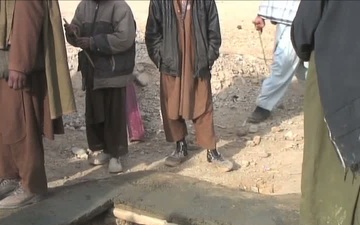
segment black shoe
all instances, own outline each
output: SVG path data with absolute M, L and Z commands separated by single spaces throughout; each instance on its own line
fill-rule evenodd
M 264 121 L 269 118 L 271 113 L 270 111 L 260 107 L 256 107 L 256 108 L 253 113 L 249 116 L 247 121 L 250 123 L 260 123 Z
M 174 167 L 179 165 L 185 161 L 188 155 L 188 153 L 187 144 L 185 140 L 181 140 L 183 141 L 178 141 L 176 144 L 176 150 L 169 156 L 165 159 L 165 165 L 170 167 Z
M 212 150 L 207 150 L 207 160 L 209 163 L 213 163 L 216 167 L 224 171 L 224 172 L 228 172 L 234 169 L 234 164 L 228 160 L 223 157 L 216 149 Z

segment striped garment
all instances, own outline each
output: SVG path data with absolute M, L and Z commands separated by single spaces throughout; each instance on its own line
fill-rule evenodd
M 259 7 L 259 10 L 258 15 L 275 23 L 279 23 L 287 25 L 291 25 L 296 14 L 297 10 L 299 6 L 300 0 L 269 0 L 267 1 L 262 1 Z

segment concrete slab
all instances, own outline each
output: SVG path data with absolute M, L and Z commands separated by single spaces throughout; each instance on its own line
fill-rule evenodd
M 298 223 L 298 207 L 299 197 L 295 195 L 287 196 L 263 196 L 259 194 L 247 193 L 218 186 L 192 178 L 185 177 L 170 173 L 161 173 L 150 171 L 141 171 L 143 172 L 130 173 L 102 180 L 96 180 L 66 187 L 53 191 L 47 199 L 35 205 L 16 211 L 0 211 L 0 225 L 72 225 L 87 222 L 113 205 L 123 208 L 131 209 L 164 219 L 182 225 L 252 225 L 294 225 Z
M 123 208 L 127 210 L 131 209 L 139 213 L 167 220 L 169 222 L 184 225 L 287 225 L 298 225 L 299 195 L 273 196 L 266 196 L 253 193 L 243 192 L 214 185 L 196 179 L 168 173 L 157 173 L 136 181 L 128 185 L 128 191 L 122 191 L 115 200 L 115 206 L 119 208 Z
M 6 211 L 0 210 L 0 225 L 71 225 L 84 223 L 113 206 L 113 198 L 120 194 L 118 193 L 127 189 L 126 183 L 141 179 L 145 176 L 152 174 L 154 172 L 146 172 L 144 173 L 136 173 L 117 176 L 110 179 L 98 180 L 89 181 L 71 186 L 65 186 L 56 190 L 52 190 L 48 198 L 35 205 L 31 206 L 15 211 Z

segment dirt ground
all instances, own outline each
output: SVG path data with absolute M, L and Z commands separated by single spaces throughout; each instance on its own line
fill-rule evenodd
M 221 25 L 223 41 L 221 49 L 221 56 L 214 67 L 212 80 L 215 109 L 215 117 L 216 131 L 219 138 L 218 147 L 224 156 L 232 159 L 236 165 L 236 169 L 228 173 L 221 173 L 206 162 L 205 151 L 194 147 L 194 151 L 190 152 L 191 158 L 178 168 L 166 168 L 162 163 L 165 156 L 171 153 L 174 147 L 173 143 L 166 143 L 161 123 L 159 100 L 159 74 L 148 58 L 144 44 L 144 30 L 147 18 L 148 1 L 128 1 L 134 13 L 138 26 L 137 49 L 137 66 L 150 75 L 150 83 L 147 87 L 139 88 L 137 93 L 140 103 L 147 134 L 146 142 L 131 145 L 129 157 L 125 165 L 127 172 L 153 169 L 163 171 L 168 171 L 197 178 L 232 188 L 269 194 L 300 193 L 300 186 L 303 140 L 303 115 L 302 110 L 304 85 L 295 80 L 286 96 L 269 120 L 262 124 L 253 127 L 245 123 L 247 117 L 254 109 L 261 82 L 269 73 L 268 67 L 271 62 L 275 27 L 269 23 L 262 34 L 262 39 L 265 50 L 267 66 L 264 61 L 259 35 L 251 23 L 256 15 L 259 1 L 217 1 Z M 71 147 L 87 148 L 84 123 L 84 93 L 81 89 L 80 76 L 76 71 L 77 65 L 76 54 L 79 50 L 68 46 L 70 68 L 72 73 L 78 111 L 76 114 L 64 117 L 67 127 L 65 135 L 58 136 L 54 142 L 46 141 L 46 162 L 49 185 L 53 187 L 70 184 L 90 179 L 109 176 L 105 167 L 91 167 L 85 159 L 80 159 L 73 155 Z M 70 21 L 79 1 L 60 1 L 63 16 Z M 194 136 L 193 128 L 189 122 L 189 141 L 193 144 Z

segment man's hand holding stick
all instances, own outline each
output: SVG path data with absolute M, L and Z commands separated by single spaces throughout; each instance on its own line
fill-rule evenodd
M 95 66 L 90 56 L 86 50 L 85 49 L 83 50 L 85 55 L 88 59 L 93 68 L 95 68 Z M 71 33 L 76 39 L 80 39 L 79 38 L 75 30 L 71 29 L 66 29 L 66 31 Z M 65 28 L 68 27 L 70 27 L 70 25 L 65 18 L 63 19 L 65 23 Z

